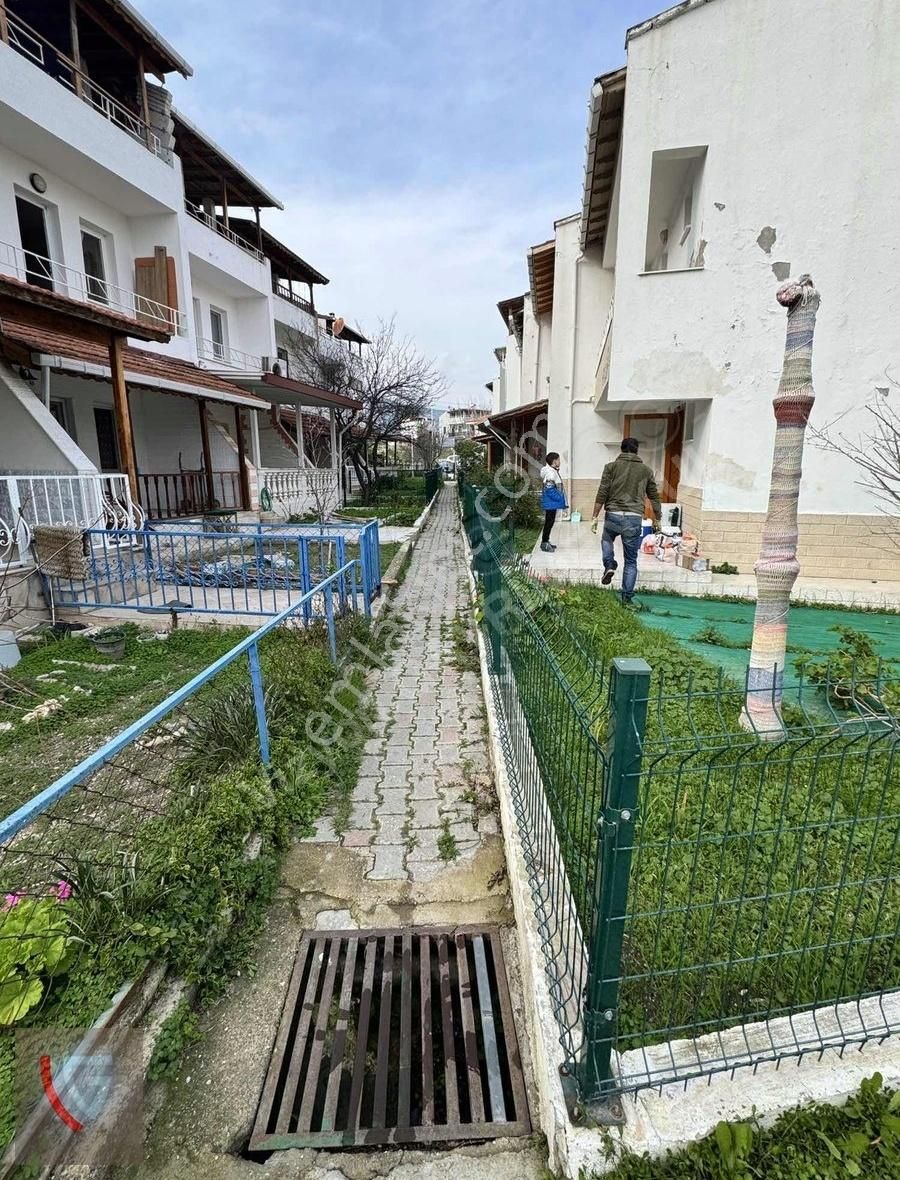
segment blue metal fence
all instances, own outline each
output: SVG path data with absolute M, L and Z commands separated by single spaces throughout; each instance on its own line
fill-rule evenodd
M 149 525 L 140 530 L 86 530 L 84 534 L 85 556 L 80 569 L 70 565 L 69 576 L 51 575 L 46 578 L 48 597 L 59 607 L 96 607 L 105 605 L 150 612 L 178 609 L 192 612 L 261 615 L 275 614 L 312 591 L 315 584 L 335 571 L 343 570 L 336 589 L 343 608 L 349 598 L 367 610 L 380 589 L 381 577 L 377 521 L 370 521 L 357 528 L 286 526 L 276 531 L 264 526 L 229 525 L 227 529 L 210 531 L 193 522 L 184 522 L 185 527 Z M 359 560 L 348 561 L 354 544 L 359 547 Z M 309 620 L 313 608 L 307 598 L 303 616 Z
M 243 656 L 247 656 L 255 712 L 260 755 L 264 766 L 270 763 L 269 736 L 265 692 L 259 656 L 259 642 L 283 625 L 313 616 L 324 619 L 332 661 L 338 662 L 336 619 L 338 606 L 347 577 L 353 577 L 356 562 L 350 562 L 317 583 L 298 600 L 286 607 L 156 706 L 0 822 L 0 848 L 78 786 L 82 786 L 106 765 L 156 727 Z

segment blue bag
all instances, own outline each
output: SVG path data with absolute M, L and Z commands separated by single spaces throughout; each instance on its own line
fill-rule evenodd
M 567 502 L 562 488 L 554 484 L 548 487 L 544 487 L 541 499 L 541 507 L 545 510 L 562 510 L 567 508 Z

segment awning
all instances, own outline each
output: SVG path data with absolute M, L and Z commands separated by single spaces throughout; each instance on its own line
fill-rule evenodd
M 555 238 L 529 249 L 528 264 L 533 311 L 535 315 L 541 315 L 552 311 L 555 267 Z
M 249 219 L 229 216 L 229 228 L 254 248 L 259 248 L 272 264 L 273 277 L 320 285 L 328 284 L 330 280 L 263 228 L 258 229 L 255 222 Z
M 168 72 L 177 71 L 187 78 L 192 76 L 193 69 L 127 0 L 106 0 L 106 6 L 114 11 L 128 28 L 128 32 L 138 37 L 145 57 L 145 64 L 160 76 Z
M 269 373 L 264 373 L 259 376 L 243 374 L 235 376 L 234 381 L 243 388 L 252 391 L 270 403 L 289 405 L 302 405 L 330 409 L 342 409 L 357 410 L 362 408 L 362 402 L 342 394 L 331 392 L 301 381 Z
M 259 410 L 267 408 L 267 402 L 185 360 L 126 346 L 122 351 L 126 385 L 203 399 L 242 405 Z M 2 325 L 2 336 L 30 350 L 35 365 L 87 378 L 111 381 L 108 352 L 103 345 L 70 334 L 5 319 Z
M 347 341 L 360 344 L 366 344 L 370 343 L 369 339 L 351 327 L 345 322 L 339 334 L 333 332 L 333 325 L 339 317 L 337 317 L 331 313 L 319 313 L 319 318 L 324 324 L 327 334 L 333 334 L 333 338 L 342 341 Z
M 173 110 L 174 129 L 176 152 L 181 161 L 184 180 L 185 194 L 188 200 L 199 206 L 205 197 L 220 205 L 223 198 L 223 181 L 227 191 L 228 203 L 241 207 L 254 208 L 273 207 L 283 211 L 284 205 L 267 190 L 225 151 L 181 113 Z
M 32 319 L 54 319 L 73 328 L 80 322 L 111 333 L 149 341 L 167 342 L 172 333 L 148 325 L 96 302 L 75 299 L 7 275 L 0 275 L 0 335 L 8 334 L 7 325 L 11 323 L 21 325 Z
M 548 406 L 548 399 L 543 399 L 489 416 L 488 420 L 489 426 L 494 426 L 509 423 L 521 417 L 533 416 L 546 411 Z
M 604 245 L 609 219 L 623 122 L 626 80 L 626 68 L 621 68 L 595 79 L 591 95 L 582 210 L 581 249 L 595 242 Z

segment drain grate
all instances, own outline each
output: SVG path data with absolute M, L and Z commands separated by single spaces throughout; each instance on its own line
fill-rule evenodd
M 498 930 L 482 926 L 445 929 L 370 930 L 304 933 L 295 963 L 249 1147 L 253 1153 L 298 1147 L 350 1147 L 370 1144 L 439 1142 L 528 1134 L 530 1125 L 521 1064 Z

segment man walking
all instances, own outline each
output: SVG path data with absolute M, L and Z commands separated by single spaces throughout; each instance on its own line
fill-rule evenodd
M 623 605 L 632 603 L 637 577 L 637 558 L 640 547 L 645 498 L 651 502 L 655 520 L 661 516 L 660 498 L 653 472 L 638 456 L 638 439 L 627 437 L 621 442 L 621 452 L 614 461 L 604 467 L 594 506 L 593 519 L 597 521 L 601 508 L 606 508 L 601 543 L 604 571 L 601 584 L 609 585 L 617 568 L 614 552 L 614 541 L 617 536 L 621 537 L 624 559 L 624 567 L 621 592 Z

